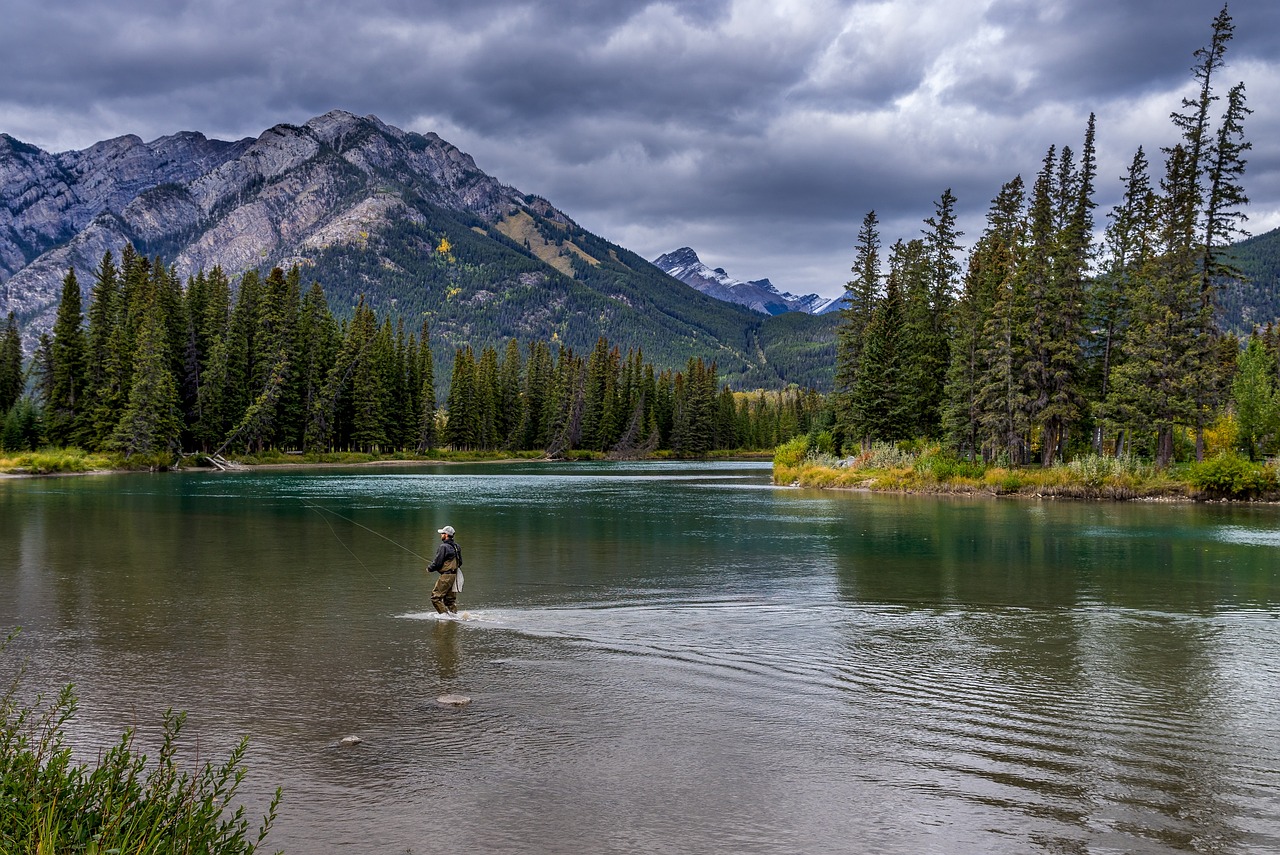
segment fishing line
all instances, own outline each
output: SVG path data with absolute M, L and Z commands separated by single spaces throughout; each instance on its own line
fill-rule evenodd
M 343 541 L 327 518 L 321 512 L 321 517 L 340 544 L 341 544 L 363 569 L 365 573 L 373 579 L 381 584 L 385 584 L 386 580 L 376 576 L 350 547 Z M 311 508 L 319 512 L 329 510 L 303 501 L 304 506 Z M 345 520 L 374 534 L 378 534 L 370 529 L 352 520 Z M 345 519 L 346 518 L 341 515 L 331 511 L 328 512 Z M 401 548 L 412 553 L 412 551 L 402 546 Z M 391 590 L 391 586 L 388 585 L 386 589 Z M 384 539 L 391 540 L 379 534 Z M 400 544 L 395 545 L 400 546 Z
M 302 502 L 308 507 L 331 514 L 385 540 L 403 550 L 423 561 L 429 561 L 415 552 L 392 539 L 382 534 L 359 523 L 352 519 L 327 508 L 304 501 Z

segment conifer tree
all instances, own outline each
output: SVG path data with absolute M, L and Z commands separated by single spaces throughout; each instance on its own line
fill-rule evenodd
M 517 447 L 524 449 L 545 449 L 549 442 L 549 430 L 546 418 L 554 380 L 554 368 L 549 346 L 545 342 L 535 341 L 528 346 L 527 366 L 525 370 L 522 399 L 523 403 Z
M 477 405 L 475 384 L 476 376 L 474 353 L 469 346 L 456 350 L 447 403 L 447 419 L 445 424 L 444 443 L 455 450 L 470 450 L 478 447 L 480 438 L 480 415 Z
M 422 452 L 435 447 L 438 440 L 436 425 L 436 396 L 434 378 L 434 360 L 431 346 L 428 321 L 424 319 L 422 324 L 419 351 L 419 363 L 420 389 L 417 442 L 417 449 Z
M 296 373 L 298 392 L 300 396 L 298 417 L 302 423 L 299 427 L 303 448 L 308 446 L 306 432 L 313 413 L 325 406 L 322 401 L 329 370 L 334 365 L 341 342 L 337 323 L 331 315 L 323 289 L 318 282 L 313 282 L 302 300 L 298 321 L 297 338 L 298 366 Z
M 1132 159 L 1128 172 L 1123 178 L 1125 189 L 1121 200 L 1109 214 L 1110 221 L 1104 240 L 1105 258 L 1100 274 L 1091 281 L 1088 296 L 1090 329 L 1094 331 L 1089 347 L 1092 381 L 1091 388 L 1098 404 L 1098 421 L 1095 427 L 1093 445 L 1096 454 L 1103 453 L 1103 422 L 1117 422 L 1112 409 L 1111 395 L 1113 370 L 1124 352 L 1124 338 L 1130 324 L 1131 305 L 1137 278 L 1150 261 L 1154 240 L 1155 197 L 1151 189 L 1146 155 L 1140 147 Z M 1117 456 L 1123 453 L 1123 435 L 1117 435 L 1114 448 Z
M 856 259 L 852 269 L 853 277 L 845 286 L 844 304 L 840 310 L 841 322 L 837 330 L 837 358 L 833 404 L 836 415 L 836 429 L 848 448 L 865 433 L 857 422 L 853 395 L 857 385 L 866 330 L 870 322 L 880 288 L 880 238 L 876 213 L 873 209 L 865 216 L 858 234 Z
M 888 441 L 906 436 L 910 429 L 909 403 L 904 400 L 904 335 L 905 305 L 903 289 L 909 250 L 900 239 L 892 247 L 884 297 L 876 305 L 864 335 L 861 363 L 851 402 L 852 420 L 859 432 L 858 438 L 865 444 L 875 441 Z M 787 432 L 790 426 L 784 424 L 779 432 Z
M 897 366 L 900 386 L 897 395 L 903 418 L 902 433 L 892 439 L 933 436 L 939 431 L 939 408 L 942 390 L 944 367 L 938 361 L 939 346 L 944 343 L 939 340 L 933 303 L 933 266 L 924 241 L 919 238 L 904 243 L 900 242 L 893 248 L 898 255 L 893 263 L 903 300 L 902 328 L 899 333 Z
M 499 372 L 498 390 L 496 408 L 496 425 L 497 445 L 506 448 L 519 448 L 517 434 L 523 419 L 523 401 L 521 395 L 524 367 L 520 345 L 515 339 L 510 339 L 507 344 Z
M 24 385 L 22 363 L 21 337 L 14 312 L 9 311 L 4 329 L 0 334 L 0 414 L 7 413 L 21 397 Z
M 487 345 L 482 349 L 480 358 L 475 365 L 474 392 L 474 406 L 476 414 L 477 436 L 476 447 L 487 450 L 498 447 L 501 443 L 498 431 L 497 400 L 499 393 L 499 373 L 497 351 L 491 345 Z
M 366 305 L 356 314 L 348 336 L 364 342 L 358 349 L 363 355 L 355 364 L 351 385 L 352 416 L 351 427 L 351 441 L 355 448 L 369 452 L 379 452 L 388 444 L 387 419 L 389 396 L 387 384 L 392 347 L 392 337 L 389 320 L 378 326 L 374 311 Z
M 86 367 L 89 404 L 87 418 L 82 425 L 77 441 L 83 447 L 95 449 L 105 445 L 119 419 L 127 392 L 124 385 L 128 354 L 117 349 L 120 327 L 123 321 L 123 293 L 119 273 L 111 252 L 107 250 L 95 272 L 88 313 Z
M 1021 240 L 1024 193 L 1022 178 L 1016 177 L 1004 185 L 988 211 L 986 228 L 971 253 L 963 282 L 963 291 L 953 310 L 950 326 L 950 359 L 944 392 L 943 429 L 949 443 L 967 457 L 973 458 L 982 453 L 982 410 L 978 403 L 984 377 L 991 367 L 983 359 L 992 350 L 984 338 L 984 328 L 1005 285 L 1013 274 Z
M 975 360 L 981 369 L 975 381 L 973 403 L 986 460 L 1002 456 L 1014 465 L 1024 463 L 1030 447 L 1031 405 L 1024 378 L 1028 354 L 1030 308 L 1026 291 L 1027 276 L 1023 273 L 1021 262 L 1025 253 L 1026 224 L 1022 215 L 1023 187 L 1021 179 L 1014 179 L 1001 193 L 1002 217 L 1014 213 L 1013 221 L 1003 223 L 1007 243 L 1002 242 L 1001 250 L 1009 252 L 1007 258 L 997 253 L 998 262 L 987 273 L 991 307 L 984 320 Z
M 73 269 L 69 269 L 64 279 L 62 292 L 52 332 L 49 387 L 45 408 L 45 429 L 48 441 L 59 446 L 73 444 L 79 435 L 81 425 L 86 418 L 87 401 L 85 397 L 86 373 L 86 360 L 81 290 Z
M 142 293 L 136 294 L 134 307 L 139 315 L 136 350 L 128 398 L 123 414 L 112 435 L 112 446 L 124 452 L 126 456 L 177 451 L 182 427 L 176 381 L 172 369 L 171 350 L 160 302 L 162 297 L 155 289 L 144 285 Z

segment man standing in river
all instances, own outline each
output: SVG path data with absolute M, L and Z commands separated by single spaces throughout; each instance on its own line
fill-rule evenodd
M 438 614 L 457 614 L 455 584 L 463 561 L 460 548 L 454 540 L 455 529 L 448 525 L 438 530 L 441 541 L 433 559 L 426 568 L 427 572 L 438 572 L 440 576 L 435 585 L 431 597 L 431 602 Z

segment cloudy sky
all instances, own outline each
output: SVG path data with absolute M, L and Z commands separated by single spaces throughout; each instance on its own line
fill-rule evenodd
M 877 210 L 885 243 L 914 236 L 946 187 L 958 196 L 966 246 L 978 235 L 991 197 L 1015 174 L 1031 177 L 1049 145 L 1080 147 L 1088 114 L 1098 114 L 1099 223 L 1119 192 L 1119 179 L 1140 144 L 1159 168 L 1159 148 L 1177 139 L 1168 116 L 1192 90 L 1193 52 L 1208 43 L 1219 0 L 672 0 L 668 2 L 588 0 L 113 0 L 0 0 L 0 132 L 53 151 L 83 148 L 99 140 L 131 132 L 148 140 L 184 129 L 227 140 L 255 135 L 277 122 L 299 123 L 334 108 L 372 115 L 404 129 L 436 133 L 473 155 L 480 168 L 521 190 L 545 196 L 588 229 L 650 258 L 684 245 L 741 279 L 768 277 L 783 290 L 837 295 L 848 277 L 857 230 L 867 210 Z M 1256 235 L 1280 226 L 1280 6 L 1275 0 L 1233 0 L 1230 9 L 1236 28 L 1217 92 L 1244 80 L 1252 113 L 1246 124 L 1250 229 Z

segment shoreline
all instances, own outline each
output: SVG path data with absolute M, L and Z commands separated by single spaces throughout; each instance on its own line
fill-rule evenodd
M 340 467 L 414 466 L 533 463 L 550 464 L 569 462 L 624 462 L 631 459 L 613 460 L 606 458 L 552 458 L 544 456 L 515 457 L 506 456 L 468 459 L 433 458 L 427 459 L 393 458 L 374 460 L 291 460 L 249 463 L 229 460 L 232 465 L 225 469 L 214 466 L 179 466 L 159 468 L 99 468 L 74 471 L 39 472 L 0 471 L 0 479 L 18 479 L 137 474 L 161 474 L 181 472 L 229 472 L 307 467 L 333 468 Z M 747 460 L 762 462 L 772 460 L 772 453 L 752 454 L 746 453 L 706 458 L 688 458 L 693 461 L 714 460 Z M 680 460 L 685 458 L 653 458 L 635 459 L 635 462 Z

